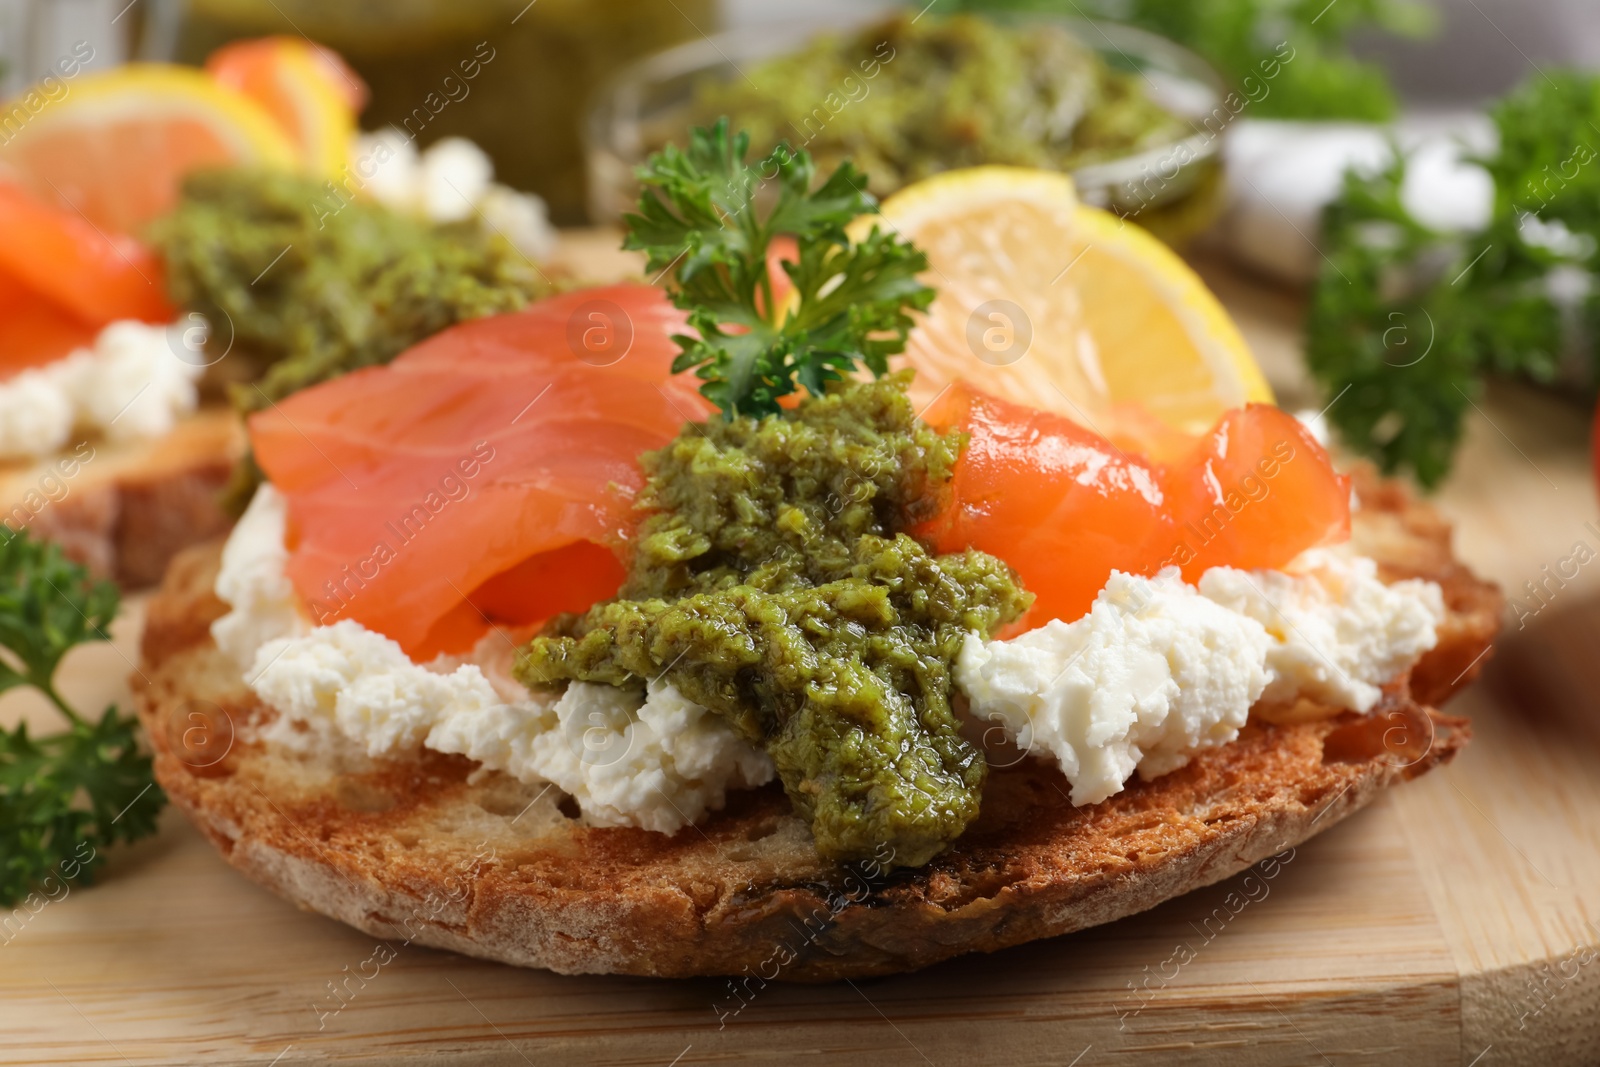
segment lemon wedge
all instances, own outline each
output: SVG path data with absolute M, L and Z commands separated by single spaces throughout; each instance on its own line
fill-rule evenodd
M 100 228 L 115 232 L 134 232 L 175 205 L 183 176 L 199 167 L 235 164 L 294 167 L 298 153 L 284 132 L 260 106 L 237 91 L 222 86 L 198 70 L 168 65 L 134 64 L 101 74 L 87 74 L 69 83 L 69 92 L 25 114 L 0 148 L 0 171 L 41 198 L 76 209 Z M 0 105 L 15 116 L 18 106 Z
M 1170 249 L 1145 231 L 1107 212 L 1079 203 L 1069 177 L 1052 172 L 993 166 L 947 172 L 904 189 L 883 202 L 879 214 L 854 221 L 851 236 L 858 240 L 875 224 L 889 226 L 926 252 L 931 266 L 922 279 L 939 290 L 937 299 L 911 335 L 906 353 L 917 374 L 912 397 L 925 405 L 958 378 L 993 396 L 1064 414 L 1111 438 L 1128 435 L 1148 439 L 1162 428 L 1187 434 L 1205 431 L 1223 412 L 1251 401 L 1273 401 L 1270 389 L 1232 319 L 1196 274 Z
M 260 105 L 280 126 L 295 144 L 304 166 L 315 175 L 337 176 L 348 165 L 350 146 L 356 133 L 356 115 L 365 100 L 366 87 L 337 54 L 297 37 L 280 36 L 239 41 L 222 47 L 208 58 L 205 69 L 219 84 L 239 91 Z

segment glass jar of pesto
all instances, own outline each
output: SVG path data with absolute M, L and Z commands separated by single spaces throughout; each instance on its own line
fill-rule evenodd
M 426 144 L 448 135 L 469 137 L 492 155 L 498 180 L 542 195 L 557 223 L 582 222 L 585 210 L 585 174 L 580 124 L 593 90 L 623 64 L 680 42 L 699 39 L 716 29 L 716 0 L 369 0 L 158 0 L 144 19 L 142 53 L 148 58 L 200 63 L 214 49 L 234 39 L 275 34 L 302 35 L 338 51 L 368 83 L 373 95 L 361 123 L 367 129 L 392 123 Z
M 647 154 L 726 113 L 735 128 L 748 131 L 758 155 L 780 140 L 809 151 L 825 173 L 847 156 L 866 172 L 879 197 L 944 170 L 989 164 L 1055 169 L 1072 174 L 1083 201 L 1118 212 L 1175 244 L 1206 227 L 1219 203 L 1222 138 L 1232 118 L 1222 81 L 1202 59 L 1172 42 L 1133 27 L 1040 16 L 923 15 L 908 9 L 886 19 L 880 14 L 843 27 L 812 22 L 740 30 L 676 47 L 624 70 L 595 104 L 587 125 L 591 214 L 598 219 L 617 217 L 635 202 L 632 170 Z

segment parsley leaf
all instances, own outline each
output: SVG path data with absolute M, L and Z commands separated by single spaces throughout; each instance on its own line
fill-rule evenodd
M 10 906 L 50 876 L 63 880 L 89 875 L 104 860 L 99 847 L 152 834 L 165 797 L 154 783 L 150 758 L 139 751 L 135 719 L 108 706 L 97 722 L 78 715 L 56 690 L 53 677 L 64 655 L 79 644 L 107 640 L 106 630 L 117 610 L 119 596 L 114 584 L 91 579 L 83 567 L 64 558 L 57 546 L 33 540 L 26 532 L 0 531 L 0 645 L 9 655 L 0 657 L 0 691 L 28 685 L 42 692 L 70 722 L 67 731 L 42 738 L 32 736 L 24 723 L 9 731 L 0 729 L 0 905 Z
M 814 190 L 815 169 L 810 155 L 781 144 L 759 163 L 748 164 L 749 136 L 731 134 L 725 117 L 708 129 L 693 129 L 687 151 L 671 145 L 651 157 L 637 172 L 642 186 L 638 213 L 625 218 L 629 231 L 623 247 L 646 252 L 651 273 L 673 272 L 675 305 L 690 312 L 689 324 L 699 336 L 681 335 L 674 372 L 692 369 L 704 383 L 700 391 L 729 417 L 777 413 L 779 399 L 802 387 L 816 395 L 863 364 L 876 375 L 886 374 L 888 357 L 903 350 L 912 322 L 909 312 L 927 309 L 935 292 L 916 278 L 928 261 L 913 245 L 875 227 L 860 242 L 852 242 L 845 229 L 857 217 L 876 209 L 864 175 L 847 161 Z M 788 236 L 796 241 L 796 261 L 781 264 L 793 285 L 793 297 L 778 307 L 767 266 L 775 239 Z
M 1308 363 L 1332 403 L 1328 415 L 1347 443 L 1373 456 L 1387 472 L 1409 469 L 1423 485 L 1433 487 L 1448 473 L 1466 413 L 1488 373 L 1515 374 L 1545 383 L 1556 379 L 1565 354 L 1574 356 L 1581 375 L 1593 384 L 1600 324 L 1596 251 L 1600 246 L 1600 77 L 1555 72 L 1535 79 L 1493 108 L 1500 148 L 1479 162 L 1495 182 L 1495 200 L 1489 223 L 1476 233 L 1441 233 L 1414 219 L 1400 200 L 1409 164 L 1397 150 L 1395 163 L 1375 174 L 1347 173 L 1342 194 L 1324 213 L 1321 248 L 1326 258 L 1314 290 L 1307 325 Z

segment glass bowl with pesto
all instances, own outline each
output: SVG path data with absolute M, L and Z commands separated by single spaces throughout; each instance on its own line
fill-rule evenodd
M 917 16 L 909 11 L 839 26 L 808 23 L 747 28 L 679 46 L 626 68 L 601 92 L 585 126 L 591 217 L 613 222 L 638 201 L 633 168 L 690 125 L 707 125 L 725 114 L 763 151 L 781 140 L 810 152 L 824 172 L 848 157 L 869 174 L 879 198 L 943 170 L 994 163 L 1070 172 L 1085 202 L 1116 211 L 1169 240 L 1181 241 L 1209 224 L 1219 201 L 1222 138 L 1231 120 L 1225 84 L 1201 58 L 1168 40 L 1125 25 L 1047 17 Z

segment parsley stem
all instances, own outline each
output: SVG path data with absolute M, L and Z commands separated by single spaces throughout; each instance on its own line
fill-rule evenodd
M 56 690 L 51 682 L 47 680 L 42 682 L 34 680 L 33 684 L 50 700 L 63 715 L 75 725 L 83 725 L 83 720 L 66 702 Z
M 764 263 L 759 275 L 759 283 L 767 321 L 775 327 L 781 325 L 779 318 L 779 309 L 775 304 L 773 290 L 771 284 L 770 271 Z

